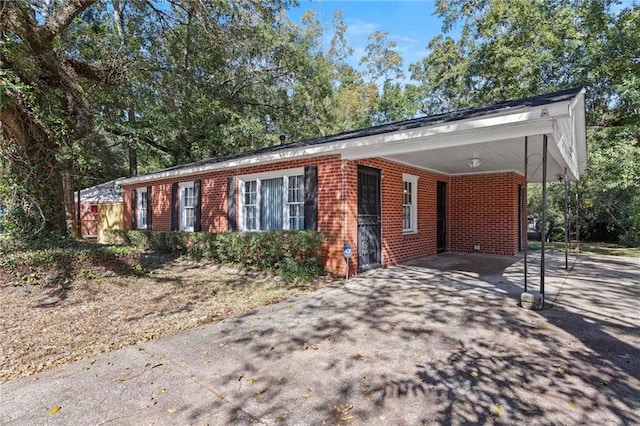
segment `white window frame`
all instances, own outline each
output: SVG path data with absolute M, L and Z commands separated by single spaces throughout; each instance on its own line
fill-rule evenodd
M 244 175 L 238 176 L 238 186 L 240 194 L 239 199 L 239 228 L 240 232 L 260 232 L 264 230 L 260 229 L 261 223 L 260 210 L 261 200 L 261 181 L 270 179 L 283 178 L 283 222 L 283 230 L 290 230 L 289 204 L 288 199 L 289 177 L 294 176 L 304 176 L 304 168 L 294 168 L 292 169 L 280 170 L 268 172 Z M 245 197 L 245 182 L 257 181 L 257 186 L 256 203 L 257 207 L 256 216 L 256 223 L 257 229 L 245 229 L 245 218 L 244 209 L 245 205 L 244 201 Z M 304 192 L 304 179 L 303 181 L 303 194 Z
M 283 214 L 283 220 L 287 222 L 287 229 L 291 229 L 291 205 L 300 206 L 302 210 L 302 216 L 294 216 L 298 219 L 302 218 L 302 228 L 297 230 L 304 230 L 304 214 L 305 192 L 305 187 L 304 174 L 300 175 L 291 175 L 284 178 L 286 187 L 285 194 L 285 199 L 282 201 L 286 204 L 285 211 Z M 297 177 L 301 178 L 302 182 L 301 186 L 302 196 L 302 200 L 295 202 L 290 202 L 288 196 L 289 198 L 289 180 L 293 177 Z
M 183 182 L 179 183 L 180 212 L 180 231 L 187 232 L 194 232 L 194 226 L 187 227 L 186 224 L 185 196 L 185 190 L 188 188 L 194 188 L 194 181 L 189 182 Z M 194 221 L 195 219 L 195 192 L 194 194 Z
M 240 182 L 240 225 L 239 229 L 242 231 L 258 231 L 260 226 L 260 193 L 259 180 L 255 179 L 249 179 Z M 245 202 L 246 193 L 245 192 L 246 187 L 245 183 L 256 181 L 256 196 L 255 203 L 250 205 L 255 207 L 256 211 L 255 217 L 256 225 L 256 229 L 246 229 L 245 222 L 245 206 L 247 205 Z
M 150 201 L 147 196 L 148 192 L 146 187 L 142 188 L 136 188 L 137 195 L 136 200 L 136 221 L 137 219 L 136 228 L 139 229 L 148 229 L 148 218 L 146 217 L 148 210 L 146 206 L 143 206 L 143 193 L 147 203 L 151 202 Z M 143 225 L 143 218 L 145 219 Z
M 404 186 L 405 182 L 411 184 L 411 195 L 410 214 L 410 228 L 404 228 L 404 222 L 403 225 L 403 235 L 411 234 L 415 234 L 418 232 L 417 207 L 418 200 L 417 195 L 417 188 L 419 176 L 408 174 L 403 173 L 402 178 L 402 186 L 401 190 L 403 199 L 402 200 L 402 212 L 401 216 L 404 220 L 404 209 L 406 205 L 404 202 Z

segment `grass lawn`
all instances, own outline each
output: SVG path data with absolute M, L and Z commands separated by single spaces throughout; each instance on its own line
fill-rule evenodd
M 589 253 L 605 255 L 634 257 L 640 257 L 640 247 L 628 247 L 614 244 L 604 243 L 580 243 L 579 250 L 582 253 Z M 556 242 L 552 243 L 547 243 L 545 248 L 555 251 L 564 251 L 565 247 L 563 242 L 559 243 Z M 528 245 L 529 250 L 540 250 L 541 243 L 537 241 L 530 241 Z M 577 248 L 575 242 L 570 245 L 570 252 L 575 253 Z
M 85 248 L 79 249 L 58 249 L 5 254 L 0 263 L 0 383 L 21 376 L 33 374 L 55 366 L 152 339 L 173 334 L 199 325 L 219 321 L 244 312 L 314 290 L 331 282 L 329 278 L 303 283 L 286 283 L 279 277 L 271 274 L 242 270 L 209 262 L 197 262 L 138 253 L 130 249 L 114 248 Z

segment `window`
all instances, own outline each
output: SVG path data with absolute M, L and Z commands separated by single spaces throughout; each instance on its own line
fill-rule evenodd
M 286 229 L 291 230 L 299 230 L 304 229 L 304 169 L 293 169 L 284 171 L 273 172 L 256 175 L 239 177 L 241 196 L 241 231 L 260 231 Z
M 403 199 L 402 210 L 403 232 L 404 234 L 417 233 L 417 183 L 418 177 L 413 175 L 403 174 L 403 191 L 402 195 Z
M 300 230 L 304 229 L 304 176 L 290 176 L 288 184 L 288 195 L 289 217 L 289 229 L 294 230 Z
M 180 193 L 180 231 L 186 231 L 193 232 L 195 223 L 195 199 L 194 182 L 179 183 Z
M 244 219 L 245 217 L 244 228 L 246 230 L 258 230 L 257 221 L 258 198 L 257 189 L 258 181 L 256 180 L 245 182 L 244 186 L 245 190 L 244 195 Z
M 137 229 L 146 229 L 148 225 L 148 220 L 147 216 L 148 212 L 148 195 L 147 188 L 137 188 L 137 204 L 136 208 L 137 220 Z

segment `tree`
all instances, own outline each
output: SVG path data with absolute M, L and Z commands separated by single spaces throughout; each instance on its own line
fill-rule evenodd
M 86 186 L 124 174 L 128 163 L 130 174 L 200 159 L 278 143 L 278 135 L 284 131 L 290 140 L 321 135 L 332 129 L 333 94 L 332 65 L 321 51 L 321 27 L 308 15 L 301 28 L 287 21 L 282 11 L 291 4 L 288 0 L 228 2 L 209 0 L 165 1 L 160 4 L 151 0 L 113 1 L 69 0 L 65 2 L 0 0 L 2 43 L 2 94 L 1 190 L 9 208 L 9 220 L 21 234 L 66 236 L 63 199 L 72 218 L 73 177 Z M 39 7 L 35 15 L 30 3 Z
M 404 79 L 404 73 L 402 69 L 403 59 L 396 49 L 397 45 L 395 41 L 388 39 L 388 32 L 375 31 L 368 36 L 369 43 L 365 49 L 365 54 L 360 60 L 361 65 L 366 65 L 365 75 L 368 80 L 368 84 L 376 87 L 375 97 L 372 108 L 370 121 L 373 126 L 411 118 L 416 112 L 415 100 L 410 96 L 415 92 L 411 89 L 407 89 L 400 80 Z
M 403 60 L 401 56 L 396 50 L 397 44 L 395 41 L 387 39 L 389 33 L 377 30 L 368 35 L 367 39 L 370 41 L 365 48 L 365 54 L 360 60 L 360 64 L 365 64 L 368 76 L 371 81 L 376 81 L 381 80 L 385 82 L 402 79 L 404 75 L 402 68 Z
M 332 108 L 333 112 L 331 134 L 361 128 L 369 127 L 371 123 L 371 117 L 375 108 L 378 94 L 376 85 L 372 83 L 366 83 L 362 74 L 346 61 L 353 53 L 353 48 L 349 45 L 345 35 L 348 28 L 344 19 L 342 10 L 337 10 L 333 17 L 334 30 L 331 40 L 327 58 L 332 67 L 332 83 L 333 87 L 332 102 Z
M 432 53 L 421 62 L 411 66 L 413 76 L 419 83 L 416 90 L 421 94 L 423 112 L 436 112 L 491 103 L 581 85 L 587 87 L 589 161 L 587 177 L 577 186 L 582 202 L 582 229 L 591 237 L 640 242 L 638 204 L 640 197 L 638 158 L 640 92 L 638 59 L 640 55 L 639 6 L 633 5 L 616 11 L 613 1 L 605 0 L 574 1 L 502 0 L 471 2 L 464 0 L 438 0 L 437 9 L 448 31 L 456 23 L 463 27 L 459 37 L 436 37 L 429 45 Z M 551 197 L 551 209 L 561 209 L 562 198 Z
M 22 235 L 50 235 L 63 238 L 67 233 L 64 210 L 63 177 L 70 165 L 68 149 L 76 141 L 87 135 L 93 128 L 92 110 L 86 99 L 84 81 L 89 80 L 104 83 L 115 83 L 118 79 L 109 64 L 85 60 L 71 54 L 72 46 L 62 44 L 63 34 L 78 16 L 98 0 L 71 0 L 56 7 L 51 6 L 51 2 L 35 2 L 35 10 L 31 8 L 30 2 L 19 0 L 1 0 L 0 5 L 0 33 L 2 40 L 0 55 L 2 70 L 0 77 L 0 99 L 2 131 L 0 149 L 4 197 L 8 209 L 7 218 Z
M 413 80 L 417 82 L 414 90 L 417 103 L 417 110 L 424 114 L 431 115 L 469 107 L 472 103 L 469 90 L 471 86 L 469 66 L 470 59 L 468 55 L 469 47 L 465 44 L 469 42 L 464 39 L 457 41 L 452 38 L 438 35 L 428 43 L 427 48 L 432 52 L 421 61 L 410 65 L 409 69 Z

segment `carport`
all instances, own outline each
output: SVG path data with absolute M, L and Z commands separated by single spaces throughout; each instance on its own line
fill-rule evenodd
M 486 107 L 429 117 L 435 125 L 423 127 L 402 129 L 396 132 L 370 137 L 352 149 L 345 149 L 341 157 L 347 160 L 360 160 L 374 156 L 410 166 L 456 177 L 487 174 L 514 173 L 524 177 L 524 185 L 517 195 L 521 205 L 526 206 L 528 183 L 542 183 L 543 223 L 546 223 L 547 183 L 551 181 L 564 181 L 566 198 L 569 182 L 576 181 L 586 172 L 587 160 L 584 88 L 573 88 L 551 94 L 515 101 L 501 103 Z M 520 250 L 525 252 L 525 293 L 529 290 L 526 245 L 526 208 L 518 207 Z M 545 259 L 545 237 L 543 228 L 540 262 L 540 292 L 544 301 Z M 568 264 L 567 250 L 568 246 L 567 201 L 565 203 L 565 268 Z

